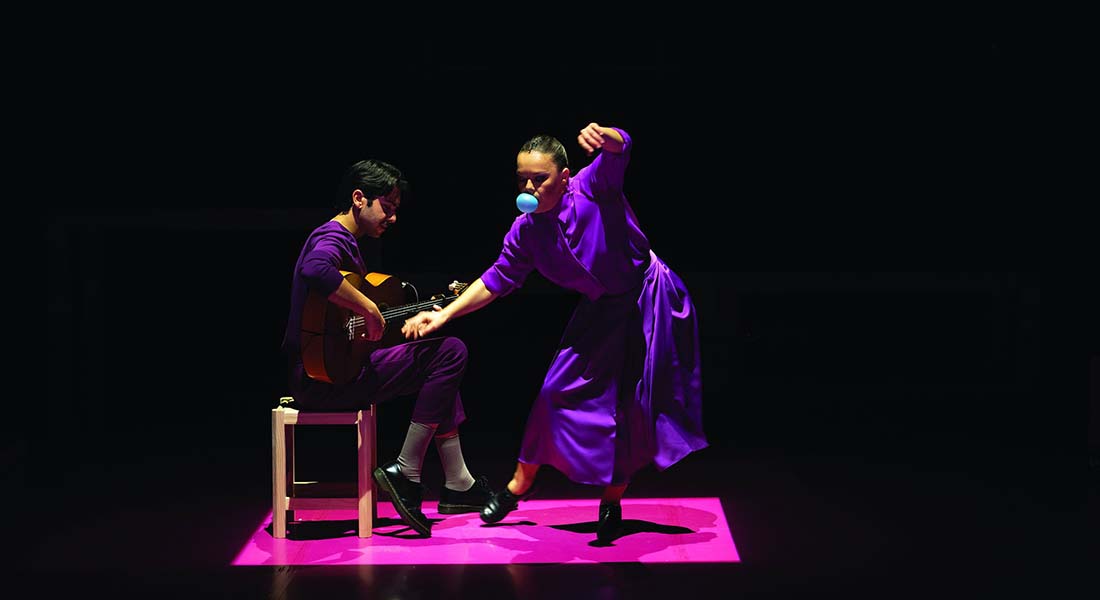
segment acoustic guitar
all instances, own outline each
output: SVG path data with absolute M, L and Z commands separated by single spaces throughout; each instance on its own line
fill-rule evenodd
M 469 285 L 455 281 L 448 285 L 448 293 L 434 296 L 430 300 L 407 303 L 402 283 L 394 276 L 372 272 L 363 276 L 349 271 L 341 271 L 346 281 L 377 304 L 387 324 L 379 341 L 367 341 L 364 317 L 337 305 L 313 290 L 307 297 L 302 316 L 301 339 L 302 358 L 307 375 L 314 379 L 335 384 L 347 383 L 357 376 L 370 352 L 407 341 L 401 331 L 404 319 L 425 310 L 431 310 L 434 305 L 444 306 L 458 297 Z

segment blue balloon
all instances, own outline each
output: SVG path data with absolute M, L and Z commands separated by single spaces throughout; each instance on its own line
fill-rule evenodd
M 527 193 L 520 193 L 516 199 L 516 204 L 519 210 L 525 213 L 533 213 L 538 207 L 538 201 L 536 197 Z

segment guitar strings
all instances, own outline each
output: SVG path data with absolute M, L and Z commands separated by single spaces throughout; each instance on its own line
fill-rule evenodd
M 401 308 L 381 311 L 381 315 L 387 320 L 399 315 L 408 313 L 417 312 L 421 310 L 432 306 L 439 303 L 439 302 L 457 298 L 457 295 L 408 305 Z M 363 322 L 364 318 L 360 315 L 349 318 L 349 325 L 353 326 L 357 326 Z

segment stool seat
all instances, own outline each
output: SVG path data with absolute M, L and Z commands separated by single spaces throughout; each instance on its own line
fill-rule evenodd
M 372 475 L 376 462 L 376 426 L 377 408 L 372 405 L 370 409 L 344 412 L 304 412 L 284 406 L 294 400 L 289 397 L 281 397 L 279 407 L 272 409 L 273 538 L 286 538 L 288 521 L 293 522 L 293 510 L 356 510 L 358 514 L 358 538 L 372 537 L 373 520 L 377 517 L 377 495 Z M 294 427 L 301 425 L 355 425 L 358 432 L 357 483 L 351 486 L 325 482 L 300 482 L 295 480 Z

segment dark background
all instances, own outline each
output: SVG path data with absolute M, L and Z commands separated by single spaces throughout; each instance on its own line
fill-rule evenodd
M 335 14 L 314 21 L 252 15 L 215 19 L 181 14 L 170 29 L 149 26 L 113 36 L 73 26 L 65 43 L 44 51 L 54 67 L 40 74 L 49 120 L 44 145 L 63 142 L 66 156 L 45 177 L 64 183 L 48 205 L 48 323 L 45 397 L 25 404 L 40 426 L 17 429 L 6 452 L 14 481 L 64 502 L 73 482 L 90 480 L 141 495 L 143 481 L 206 468 L 254 483 L 257 498 L 268 498 L 269 410 L 287 390 L 279 346 L 285 323 L 291 268 L 307 233 L 332 215 L 327 208 L 342 170 L 354 160 L 372 156 L 398 164 L 414 187 L 381 245 L 365 242 L 374 270 L 392 273 L 430 295 L 452 280 L 473 281 L 495 258 L 515 211 L 514 156 L 520 144 L 535 133 L 552 133 L 565 143 L 575 170 L 588 162 L 574 140 L 588 122 L 624 127 L 636 139 L 625 190 L 657 253 L 685 280 L 699 313 L 706 430 L 712 445 L 699 460 L 768 453 L 854 456 L 966 473 L 992 463 L 1063 453 L 1080 442 L 1062 428 L 1080 405 L 1046 397 L 1040 378 L 1040 257 L 1036 225 L 1011 199 L 1021 124 L 1012 120 L 1034 58 L 1013 44 L 951 45 L 945 37 L 918 35 L 891 14 L 874 27 L 851 24 L 841 15 L 740 15 L 735 19 L 656 16 L 634 22 L 552 16 L 520 19 L 515 29 L 379 22 Z M 462 429 L 467 458 L 515 456 L 529 405 L 577 297 L 534 275 L 522 290 L 448 326 L 471 350 L 463 392 L 470 421 Z M 410 402 L 383 411 L 383 456 L 399 450 Z

